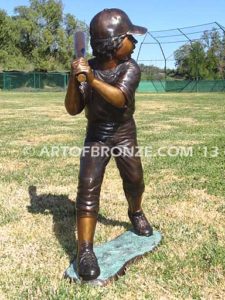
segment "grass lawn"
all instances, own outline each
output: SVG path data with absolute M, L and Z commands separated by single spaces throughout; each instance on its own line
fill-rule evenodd
M 139 146 L 150 151 L 142 158 L 146 187 L 143 206 L 147 216 L 155 228 L 161 232 L 164 238 L 159 248 L 128 267 L 126 275 L 104 288 L 83 285 L 71 284 L 62 278 L 64 271 L 75 254 L 76 244 L 74 207 L 79 167 L 79 159 L 77 151 L 67 152 L 67 150 L 82 147 L 85 130 L 86 120 L 83 113 L 74 117 L 68 115 L 64 108 L 64 93 L 24 93 L 0 92 L 0 141 L 0 216 L 0 287 L 0 299 L 166 299 L 225 299 L 225 124 L 225 94 L 137 94 L 135 119 L 137 123 Z M 127 207 L 118 171 L 112 158 L 107 168 L 102 188 L 100 214 L 95 237 L 96 244 L 110 240 L 130 228 L 127 215 Z

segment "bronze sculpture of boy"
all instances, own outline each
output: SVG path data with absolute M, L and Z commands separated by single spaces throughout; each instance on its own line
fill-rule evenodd
M 99 196 L 105 168 L 113 153 L 108 154 L 104 151 L 98 151 L 102 154 L 94 157 L 91 150 L 94 146 L 101 150 L 103 147 L 114 148 L 116 153 L 116 147 L 129 149 L 137 147 L 136 128 L 133 116 L 135 108 L 135 92 L 140 80 L 140 70 L 138 65 L 131 57 L 136 41 L 132 34 L 146 34 L 147 28 L 133 25 L 126 13 L 119 9 L 106 9 L 95 15 L 90 24 L 90 35 L 94 58 L 88 61 L 83 58 L 75 59 L 72 64 L 72 69 L 65 101 L 65 106 L 69 114 L 76 115 L 84 109 L 88 121 L 85 142 L 85 147 L 89 147 L 90 151 L 81 156 L 78 189 L 76 202 L 78 246 L 77 253 L 77 268 L 79 276 L 84 280 L 91 280 L 97 278 L 100 273 L 97 259 L 93 250 L 93 242 L 99 207 Z M 114 155 L 123 183 L 123 187 L 128 204 L 128 215 L 136 233 L 140 235 L 148 236 L 152 235 L 153 230 L 146 218 L 141 207 L 142 197 L 144 190 L 143 171 L 140 157 L 136 155 L 122 155 Z M 76 78 L 78 73 L 84 73 L 87 79 L 85 83 L 80 84 Z

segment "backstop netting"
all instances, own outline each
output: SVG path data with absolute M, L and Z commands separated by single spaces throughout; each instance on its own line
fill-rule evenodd
M 187 27 L 158 31 L 148 31 L 140 44 L 137 59 L 142 71 L 142 80 L 137 91 L 144 92 L 217 92 L 225 91 L 225 27 L 216 22 Z

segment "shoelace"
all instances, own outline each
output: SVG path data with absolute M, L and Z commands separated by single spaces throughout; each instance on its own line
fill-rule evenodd
M 92 265 L 90 264 L 96 263 L 96 258 L 93 252 L 91 251 L 85 251 L 81 254 L 80 259 L 80 263 L 84 263 L 86 265 Z
M 133 216 L 133 219 L 135 223 L 139 222 L 137 223 L 139 224 L 135 224 L 141 227 L 144 227 L 146 225 L 146 221 L 144 216 L 142 213 L 141 215 Z

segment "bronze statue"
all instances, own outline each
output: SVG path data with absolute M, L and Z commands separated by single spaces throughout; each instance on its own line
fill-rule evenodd
M 84 109 L 88 121 L 84 146 L 89 148 L 80 159 L 80 168 L 78 189 L 76 202 L 78 243 L 77 256 L 77 267 L 79 276 L 84 280 L 91 280 L 97 278 L 101 272 L 93 248 L 93 242 L 99 207 L 99 201 L 100 191 L 105 169 L 113 153 L 99 150 L 100 155 L 94 157 L 91 150 L 94 146 L 100 150 L 106 147 L 117 152 L 119 147 L 128 149 L 137 148 L 136 128 L 133 116 L 135 108 L 135 92 L 140 80 L 140 68 L 131 56 L 137 42 L 132 34 L 146 34 L 147 28 L 133 25 L 126 13 L 119 9 L 105 9 L 94 16 L 90 24 L 90 35 L 94 58 L 88 61 L 83 58 L 75 59 L 72 64 L 72 69 L 65 101 L 65 106 L 69 114 L 74 115 L 78 114 Z M 135 231 L 138 235 L 151 236 L 153 231 L 143 212 L 141 205 L 144 186 L 142 165 L 139 155 L 115 155 L 116 163 L 123 181 L 123 187 L 128 204 L 128 215 Z M 75 76 L 80 73 L 85 73 L 87 82 L 80 84 Z

